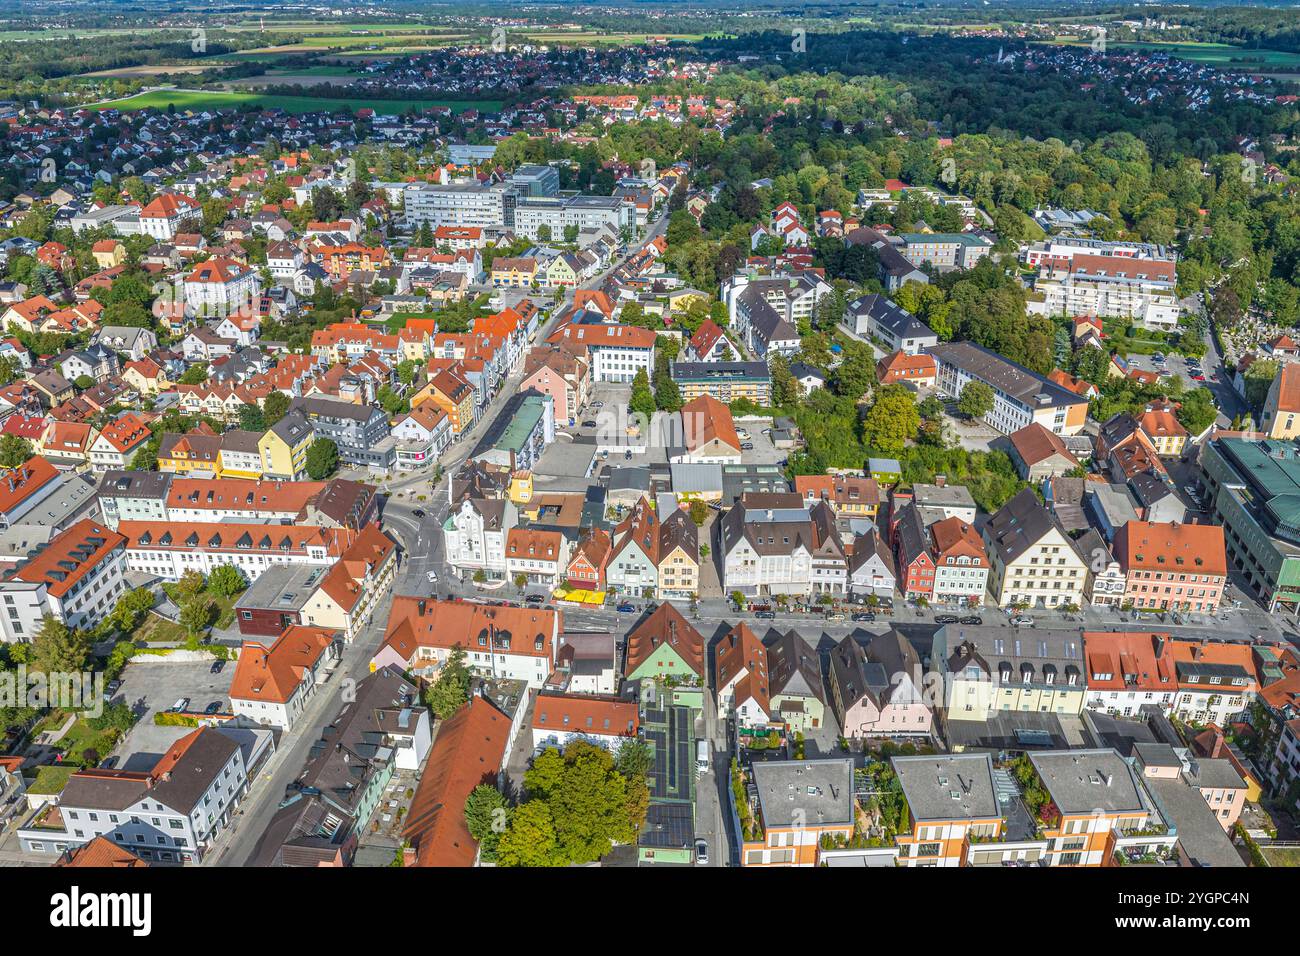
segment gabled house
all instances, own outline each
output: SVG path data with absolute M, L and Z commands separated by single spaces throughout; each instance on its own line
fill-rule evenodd
M 846 637 L 831 650 L 828 678 L 830 700 L 843 736 L 850 738 L 896 737 L 929 737 L 934 717 L 925 697 L 925 676 L 920 659 L 912 645 L 899 631 L 892 629 L 874 637 L 865 648 L 852 634 Z
M 769 694 L 768 653 L 762 642 L 745 622 L 740 622 L 721 638 L 714 648 L 714 670 L 717 711 L 720 717 L 734 717 L 741 732 L 761 729 L 764 733 L 771 719 L 771 706 Z

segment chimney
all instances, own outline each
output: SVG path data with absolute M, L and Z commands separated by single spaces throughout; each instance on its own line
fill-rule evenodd
M 942 488 L 946 486 L 947 477 L 946 474 L 935 474 L 934 479 L 934 483 L 937 487 Z

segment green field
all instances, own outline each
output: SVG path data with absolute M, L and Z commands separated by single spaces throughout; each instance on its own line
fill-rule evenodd
M 162 110 L 173 104 L 178 111 L 192 111 L 231 109 L 246 105 L 263 108 L 280 109 L 293 113 L 321 111 L 353 111 L 364 108 L 374 109 L 377 113 L 402 114 L 413 107 L 419 110 L 445 106 L 457 112 L 467 109 L 477 109 L 494 112 L 502 108 L 500 100 L 481 100 L 463 101 L 432 99 L 398 100 L 365 97 L 327 98 L 300 96 L 283 96 L 250 92 L 216 92 L 189 90 L 154 90 L 120 100 L 97 103 L 87 108 L 132 111 L 151 108 Z
M 1265 49 L 1252 49 L 1221 43 L 1199 42 L 1112 42 L 1107 45 L 1109 50 L 1126 51 L 1158 52 L 1204 65 L 1245 70 L 1269 70 L 1282 71 L 1300 69 L 1300 54 L 1284 51 Z M 1054 44 L 1059 45 L 1089 46 L 1090 40 L 1081 38 L 1058 37 Z

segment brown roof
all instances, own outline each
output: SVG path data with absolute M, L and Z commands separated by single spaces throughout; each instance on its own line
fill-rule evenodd
M 360 531 L 355 540 L 343 553 L 337 563 L 332 566 L 321 582 L 320 589 L 346 612 L 351 612 L 361 598 L 366 575 L 383 566 L 396 549 L 396 544 L 380 530 L 377 523 L 368 525 Z
M 1018 455 L 1030 467 L 1057 454 L 1076 466 L 1080 463 L 1069 451 L 1060 437 L 1037 422 L 1033 422 L 1010 434 L 1009 438 Z
M 286 629 L 270 647 L 258 642 L 245 642 L 239 656 L 229 695 L 233 699 L 287 703 L 302 682 L 305 674 L 312 670 L 336 638 L 337 632 L 331 629 L 294 625 Z
M 1278 381 L 1278 391 L 1277 408 L 1279 412 L 1300 413 L 1300 365 L 1288 363 L 1282 366 Z
M 1172 437 L 1187 436 L 1187 429 L 1177 420 L 1173 406 L 1167 403 L 1154 403 L 1145 409 L 1144 413 L 1138 420 L 1139 424 L 1148 437 L 1153 439 Z
M 590 735 L 615 736 L 635 736 L 639 725 L 638 706 L 636 702 L 603 695 L 571 694 L 543 692 L 536 697 L 531 727 L 536 730 L 570 731 Z
M 438 600 L 409 596 L 398 596 L 393 599 L 383 647 L 389 648 L 405 661 L 411 662 L 420 647 L 435 647 L 449 649 L 457 645 L 472 653 L 478 650 L 480 638 L 485 644 L 490 635 L 496 638 L 498 653 L 523 654 L 553 660 L 552 643 L 562 626 L 562 615 L 555 610 L 504 605 L 500 606 L 457 600 Z M 509 640 L 508 651 L 502 647 L 502 642 Z
M 701 395 L 682 406 L 681 412 L 685 445 L 690 450 L 695 450 L 716 440 L 739 452 L 741 445 L 730 410 L 725 404 L 709 395 Z
M 167 504 L 168 509 L 199 509 L 291 513 L 301 513 L 307 504 L 325 489 L 327 481 L 294 481 L 194 478 L 174 478 L 168 493 Z
M 936 522 L 928 528 L 934 543 L 936 558 L 941 559 L 948 556 L 959 556 L 963 555 L 973 558 L 976 565 L 987 567 L 988 561 L 982 537 L 972 526 L 957 515 Z
M 97 836 L 86 844 L 71 851 L 55 865 L 61 867 L 118 868 L 133 868 L 150 866 L 147 862 L 137 856 L 125 847 L 119 845 L 103 836 Z
M 664 602 L 647 618 L 627 635 L 627 642 L 625 674 L 630 674 L 652 655 L 656 648 L 665 643 L 669 643 L 686 665 L 701 678 L 705 677 L 704 654 L 704 638 L 671 603 Z
M 715 648 L 715 680 L 717 688 L 722 688 L 744 670 L 748 673 L 736 684 L 735 699 L 738 704 L 751 696 L 767 713 L 769 709 L 768 656 L 765 647 L 749 626 L 743 620 L 724 635 Z
M 510 721 L 485 698 L 475 696 L 440 727 L 411 805 L 403 835 L 415 850 L 415 866 L 472 867 L 477 854 L 477 846 L 465 822 L 464 806 L 469 795 L 480 783 L 495 785 L 509 742 Z
M 558 561 L 561 556 L 562 535 L 559 531 L 541 530 L 519 527 L 508 530 L 506 545 L 506 556 L 518 558 L 529 557 L 550 561 Z

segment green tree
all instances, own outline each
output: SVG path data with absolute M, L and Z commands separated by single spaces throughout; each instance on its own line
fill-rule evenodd
M 514 810 L 509 825 L 498 841 L 496 852 L 498 865 L 508 867 L 548 867 L 561 865 L 565 863 L 557 843 L 554 822 L 547 804 L 540 800 L 531 800 Z
M 649 379 L 644 369 L 639 369 L 635 375 L 632 386 L 629 408 L 633 413 L 643 416 L 647 425 L 652 422 L 656 407 L 655 399 L 650 387 Z
M 198 595 L 205 589 L 206 579 L 202 573 L 192 568 L 183 573 L 174 586 L 174 590 L 179 600 L 183 601 Z
M 50 616 L 46 616 L 34 637 L 30 664 L 34 670 L 47 674 L 58 672 L 70 673 L 84 671 L 91 649 L 89 635 L 79 630 L 73 629 Z
M 262 412 L 266 427 L 270 427 L 282 419 L 289 409 L 290 401 L 288 396 L 277 390 L 268 395 L 263 403 Z
M 209 372 L 208 364 L 205 362 L 199 362 L 186 369 L 178 379 L 178 384 L 197 385 L 201 384 L 207 380 Z
M 214 601 L 202 595 L 197 595 L 188 599 L 180 605 L 179 623 L 192 638 L 198 636 L 212 624 L 216 617 L 217 607 Z
M 1218 410 L 1214 403 L 1212 394 L 1207 388 L 1202 387 L 1193 390 L 1183 395 L 1176 416 L 1179 422 L 1194 436 L 1199 435 L 1211 426 L 1218 417 Z
M 155 595 L 147 588 L 136 588 L 125 593 L 119 598 L 112 611 L 104 620 L 110 631 L 114 629 L 124 634 L 130 634 L 153 606 Z
M 957 405 L 958 410 L 967 417 L 972 419 L 981 417 L 989 413 L 994 406 L 995 396 L 991 387 L 980 381 L 973 380 L 966 383 L 961 390 Z
M 240 408 L 239 419 L 239 428 L 245 430 L 260 433 L 265 432 L 267 425 L 263 411 L 255 405 L 246 405 Z
M 631 843 L 635 838 L 635 827 L 629 812 L 629 796 L 626 778 L 615 769 L 614 758 L 605 748 L 579 740 L 570 742 L 563 755 L 551 748 L 538 757 L 525 775 L 525 787 L 531 798 L 527 806 L 538 800 L 545 801 L 554 825 L 555 840 L 566 863 L 593 863 L 608 853 L 614 843 Z
M 242 571 L 233 565 L 226 564 L 219 566 L 212 571 L 208 578 L 207 587 L 213 593 L 223 597 L 232 597 L 246 589 L 248 583 Z
M 326 438 L 317 438 L 308 448 L 305 461 L 307 473 L 312 480 L 323 480 L 333 473 L 337 467 L 339 460 L 338 448 L 333 440 Z
M 7 434 L 0 438 L 0 467 L 7 468 L 15 468 L 21 466 L 33 456 L 34 452 L 31 442 L 16 435 Z
M 465 803 L 465 817 L 468 830 L 479 844 L 482 859 L 489 862 L 495 861 L 498 844 L 509 824 L 512 814 L 506 799 L 497 788 L 489 784 L 479 784 L 470 794 Z
M 1276 360 L 1259 359 L 1249 366 L 1244 375 L 1246 398 L 1251 407 L 1257 410 L 1262 409 L 1270 388 L 1280 369 L 1280 364 Z
M 920 421 L 913 394 L 902 384 L 892 384 L 883 386 L 877 390 L 874 403 L 864 417 L 862 425 L 862 441 L 867 449 L 896 454 L 902 450 L 906 442 L 916 436 Z
M 468 702 L 470 686 L 470 673 L 465 663 L 465 652 L 458 643 L 453 648 L 441 670 L 438 679 L 426 690 L 426 703 L 438 718 L 445 720 L 454 715 L 457 710 Z

